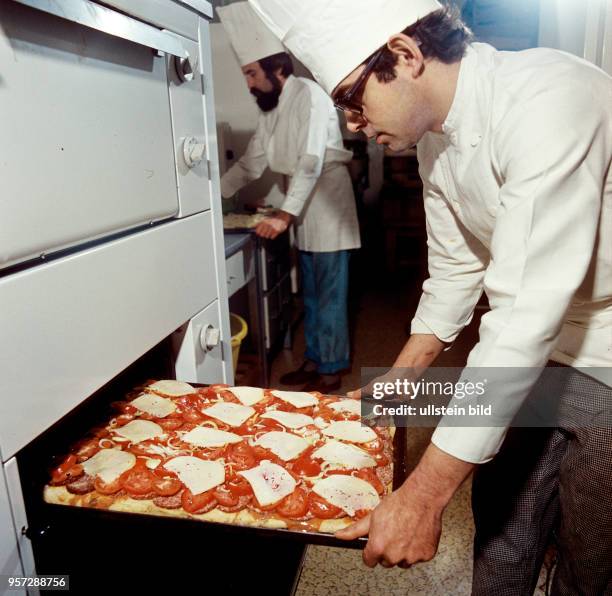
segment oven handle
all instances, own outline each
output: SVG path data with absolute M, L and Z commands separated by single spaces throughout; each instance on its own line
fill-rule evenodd
M 48 537 L 51 529 L 51 525 L 46 524 L 38 526 L 34 526 L 22 527 L 21 534 L 27 538 L 31 541 L 34 539 L 39 539 Z
M 177 38 L 168 33 L 102 6 L 88 0 L 14 0 L 30 7 L 108 34 L 112 36 L 119 37 L 150 48 L 157 51 L 162 52 L 184 59 L 190 57 Z

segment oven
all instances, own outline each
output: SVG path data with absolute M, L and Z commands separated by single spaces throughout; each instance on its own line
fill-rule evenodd
M 81 0 L 13 0 L 0 3 L 0 177 L 2 185 L 0 192 L 0 425 L 0 576 L 59 572 L 60 566 L 78 570 L 85 552 L 82 542 L 66 540 L 69 534 L 79 535 L 81 522 L 69 515 L 59 523 L 40 511 L 35 475 L 81 413 L 94 411 L 121 380 L 153 361 L 146 374 L 197 382 L 233 382 L 215 123 L 209 31 L 212 8 L 206 0 L 108 0 L 103 3 Z M 109 551 L 101 551 L 90 571 L 98 575 L 108 573 Z M 137 534 L 138 521 L 114 528 L 121 533 Z M 84 540 L 92 548 L 98 540 L 94 531 Z M 46 535 L 46 526 L 57 529 Z

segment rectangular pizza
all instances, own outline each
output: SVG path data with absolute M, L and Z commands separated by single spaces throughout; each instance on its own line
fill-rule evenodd
M 393 476 L 393 428 L 371 428 L 360 423 L 360 401 L 337 396 L 246 387 L 213 386 L 195 387 L 181 381 L 156 381 L 139 388 L 113 406 L 116 415 L 105 425 L 92 430 L 51 472 L 43 493 L 47 503 L 134 513 L 189 518 L 209 522 L 327 533 L 346 527 L 376 507 L 382 496 L 391 492 Z

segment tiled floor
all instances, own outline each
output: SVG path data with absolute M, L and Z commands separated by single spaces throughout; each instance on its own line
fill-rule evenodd
M 399 595 L 424 596 L 461 596 L 469 594 L 471 585 L 473 524 L 470 506 L 470 482 L 466 483 L 454 497 L 444 516 L 442 537 L 438 554 L 432 562 L 414 566 L 408 570 L 376 568 L 372 570 L 363 565 L 360 551 L 314 546 L 309 547 L 296 596 L 376 596 Z M 352 302 L 353 364 L 351 372 L 343 377 L 342 393 L 360 386 L 360 367 L 390 366 L 407 339 L 406 328 L 418 300 L 419 286 L 417 282 L 392 286 L 373 282 Z M 303 332 L 298 328 L 292 351 L 284 351 L 275 360 L 272 371 L 272 386 L 278 386 L 279 376 L 301 364 L 304 346 Z M 452 349 L 442 355 L 438 365 L 462 366 L 471 347 L 476 340 L 478 316 L 469 328 L 465 331 Z M 431 429 L 410 429 L 408 435 L 410 463 L 414 465 L 429 442 Z

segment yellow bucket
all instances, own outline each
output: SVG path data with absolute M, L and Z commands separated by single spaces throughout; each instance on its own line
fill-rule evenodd
M 238 362 L 241 344 L 248 332 L 248 326 L 245 320 L 241 317 L 233 313 L 230 313 L 230 322 L 231 340 L 233 364 L 234 371 L 236 371 Z

